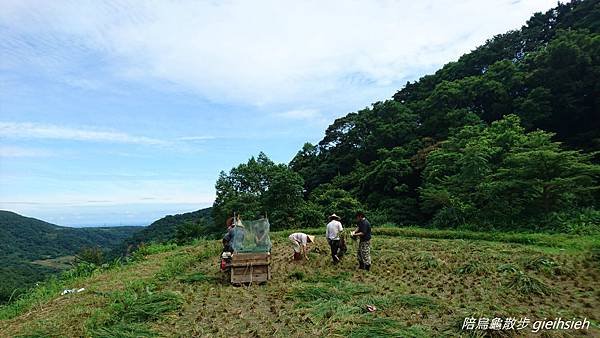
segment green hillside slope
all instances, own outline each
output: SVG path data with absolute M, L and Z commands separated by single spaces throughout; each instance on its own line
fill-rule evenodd
M 82 248 L 99 247 L 106 250 L 112 249 L 143 228 L 139 227 L 112 227 L 90 228 L 76 228 L 62 227 L 33 218 L 25 217 L 9 211 L 0 211 L 0 260 L 2 264 L 0 268 L 0 302 L 4 301 L 11 297 L 16 289 L 23 290 L 27 287 L 51 274 L 64 269 L 64 264 L 54 264 L 53 259 L 77 254 Z
M 206 227 L 206 234 L 208 235 L 212 234 L 213 228 L 211 227 L 213 223 L 211 213 L 213 208 L 206 208 L 191 212 L 174 215 L 169 215 L 155 221 L 151 224 L 135 234 L 131 237 L 125 240 L 123 247 L 125 249 L 135 247 L 141 243 L 159 243 L 169 241 L 175 239 L 176 236 L 177 228 L 185 224 L 200 224 Z
M 80 228 L 62 227 L 33 218 L 25 217 L 9 211 L 0 210 L 0 257 L 4 258 L 30 260 L 52 258 L 76 253 L 83 247 L 99 246 L 106 248 L 113 247 L 144 228 L 131 226 L 117 227 L 104 227 Z
M 273 279 L 263 286 L 232 287 L 218 269 L 220 246 L 218 241 L 201 240 L 188 246 L 154 245 L 135 255 L 134 262 L 85 277 L 44 285 L 11 306 L 0 308 L 0 330 L 3 336 L 135 337 L 250 336 L 302 337 L 317 336 L 360 337 L 441 337 L 467 335 L 461 328 L 465 317 L 531 318 L 528 329 L 501 332 L 506 336 L 530 336 L 534 321 L 558 317 L 588 319 L 592 324 L 589 330 L 575 330 L 564 332 L 573 336 L 598 336 L 600 332 L 598 313 L 600 302 L 596 293 L 600 285 L 599 257 L 589 250 L 600 243 L 599 237 L 536 234 L 468 233 L 407 228 L 375 228 L 373 242 L 373 271 L 367 272 L 356 269 L 354 242 L 340 265 L 331 265 L 326 242 L 322 237 L 323 229 L 305 230 L 320 235 L 309 255 L 310 261 L 290 263 L 286 232 L 273 233 Z M 82 288 L 87 288 L 83 293 L 60 296 L 61 288 Z M 504 241 L 465 240 L 479 237 Z M 501 333 L 491 330 L 477 333 L 492 335 Z M 376 306 L 376 312 L 367 311 L 366 305 Z M 514 243 L 525 239 L 534 245 Z M 547 331 L 547 337 L 562 333 Z

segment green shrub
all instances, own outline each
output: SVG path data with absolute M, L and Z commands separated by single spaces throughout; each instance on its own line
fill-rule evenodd
M 133 260 L 142 260 L 146 257 L 144 256 L 160 253 L 174 250 L 178 245 L 171 243 L 160 243 L 146 244 L 142 243 L 133 254 Z
M 100 267 L 93 263 L 83 262 L 74 266 L 73 268 L 62 273 L 62 278 L 67 280 L 84 277 L 88 277 L 92 275 L 96 271 L 100 269 Z
M 573 211 L 567 212 L 554 213 L 548 216 L 548 223 L 554 224 L 558 231 L 571 234 L 584 235 L 592 235 L 600 233 L 600 210 L 592 208 L 585 208 L 583 209 L 577 209 Z

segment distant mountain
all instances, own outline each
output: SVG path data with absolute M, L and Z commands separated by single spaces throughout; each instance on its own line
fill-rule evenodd
M 77 253 L 81 248 L 97 246 L 103 248 L 111 248 L 119 244 L 125 239 L 144 228 L 130 226 L 124 227 L 104 227 L 76 228 L 64 227 L 52 224 L 33 218 L 25 217 L 9 211 L 0 211 L 0 260 L 11 259 L 33 260 L 54 258 Z
M 176 215 L 169 215 L 155 221 L 151 224 L 135 234 L 130 238 L 125 241 L 125 248 L 138 245 L 141 243 L 160 242 L 164 242 L 172 240 L 175 238 L 177 227 L 186 223 L 200 223 L 206 225 L 207 235 L 213 235 L 216 231 L 214 228 L 212 218 L 212 207 L 195 211 Z
M 64 257 L 76 255 L 82 248 L 91 247 L 99 247 L 107 251 L 117 246 L 143 228 L 130 226 L 124 227 L 71 228 L 55 225 L 33 218 L 25 217 L 13 212 L 0 210 L 0 272 L 0 303 L 10 295 L 16 287 L 23 288 L 29 285 L 63 269 L 70 259 Z

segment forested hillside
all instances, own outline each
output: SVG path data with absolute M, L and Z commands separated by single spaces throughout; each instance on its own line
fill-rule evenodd
M 40 264 L 40 261 L 49 260 L 65 256 L 73 256 L 85 248 L 93 248 L 97 247 L 108 250 L 118 246 L 124 239 L 128 238 L 141 229 L 140 227 L 74 228 L 62 227 L 33 218 L 25 217 L 12 212 L 0 210 L 0 260 L 2 264 L 0 268 L 0 302 L 8 299 L 16 288 L 22 289 L 44 278 L 48 275 L 60 271 L 58 267 L 48 264 Z
M 353 210 L 366 209 L 376 224 L 384 223 L 430 225 L 441 227 L 465 226 L 474 228 L 539 229 L 586 232 L 597 231 L 600 222 L 598 185 L 600 172 L 598 152 L 600 145 L 600 0 L 563 3 L 544 14 L 535 14 L 521 29 L 496 36 L 471 52 L 413 83 L 408 83 L 390 99 L 339 118 L 327 128 L 324 138 L 317 144 L 305 144 L 288 166 L 277 166 L 263 154 L 221 175 L 216 185 L 217 197 L 214 207 L 215 220 L 220 223 L 233 208 L 252 216 L 257 212 L 271 211 L 274 228 L 319 225 L 328 212 L 343 213 L 348 223 Z
M 151 224 L 127 239 L 121 247 L 125 251 L 130 250 L 142 243 L 148 243 L 155 242 L 159 243 L 175 239 L 179 236 L 184 236 L 187 230 L 196 231 L 196 237 L 216 235 L 217 231 L 213 226 L 213 222 L 211 216 L 211 208 L 206 208 L 191 212 L 174 215 L 169 215 L 155 221 Z M 219 232 L 224 231 L 222 226 Z

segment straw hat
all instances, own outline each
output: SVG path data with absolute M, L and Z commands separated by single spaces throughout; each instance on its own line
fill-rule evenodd
M 339 221 L 341 218 L 337 215 L 334 213 L 333 214 L 329 216 L 330 221 L 331 219 L 335 219 Z
M 314 243 L 315 241 L 315 236 L 311 235 L 308 235 L 308 238 L 310 242 Z

